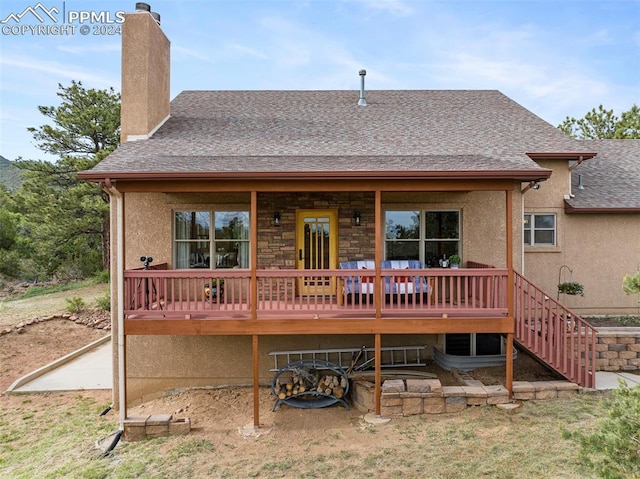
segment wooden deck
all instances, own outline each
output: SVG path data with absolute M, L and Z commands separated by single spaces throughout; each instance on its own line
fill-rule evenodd
M 125 272 L 125 333 L 130 334 L 369 334 L 467 332 L 514 332 L 513 320 L 507 319 L 507 270 L 493 269 L 434 269 L 412 270 L 411 275 L 429 286 L 427 290 L 413 293 L 410 288 L 393 286 L 393 282 L 406 279 L 399 279 L 395 270 L 383 270 L 376 279 L 375 271 L 347 270 L 321 270 L 312 275 L 295 270 L 258 270 L 253 274 L 247 270 L 131 270 Z M 353 292 L 344 287 L 348 277 L 353 282 L 356 276 L 362 284 L 371 285 L 371 294 Z

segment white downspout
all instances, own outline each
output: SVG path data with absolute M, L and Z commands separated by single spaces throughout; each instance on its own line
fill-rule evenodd
M 124 307 L 124 247 L 123 212 L 124 212 L 122 195 L 112 183 L 107 178 L 106 185 L 107 190 L 116 200 L 116 223 L 117 237 L 116 270 L 117 292 L 117 317 L 118 331 L 117 335 L 118 357 L 118 405 L 120 425 L 120 430 L 124 431 L 124 422 L 126 418 L 125 364 Z
M 521 275 L 525 277 L 525 256 L 524 233 L 524 217 L 525 207 L 524 194 L 521 194 L 521 208 L 520 212 L 521 238 Z

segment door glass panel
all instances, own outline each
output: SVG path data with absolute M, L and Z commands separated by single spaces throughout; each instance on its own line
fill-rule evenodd
M 336 233 L 332 229 L 332 218 L 331 213 L 325 216 L 315 215 L 311 212 L 301 215 L 302 227 L 302 238 L 299 238 L 299 260 L 298 267 L 311 271 L 329 269 L 336 266 L 332 262 L 332 245 L 334 240 L 331 235 Z M 331 294 L 332 289 L 332 280 L 330 276 L 316 276 L 311 274 L 303 277 L 299 287 L 300 294 L 319 295 Z
M 303 256 L 305 269 L 330 269 L 330 226 L 328 218 L 305 218 L 304 233 L 304 247 Z

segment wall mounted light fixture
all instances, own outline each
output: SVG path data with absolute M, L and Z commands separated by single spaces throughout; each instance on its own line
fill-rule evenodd
M 273 220 L 274 226 L 280 226 L 281 215 L 279 212 L 275 212 L 273 216 Z
M 354 220 L 355 226 L 361 226 L 361 213 L 357 211 L 354 214 Z
M 530 189 L 532 189 L 536 190 L 540 188 L 540 183 L 537 181 L 531 181 L 525 188 L 521 190 L 521 193 L 524 193 Z

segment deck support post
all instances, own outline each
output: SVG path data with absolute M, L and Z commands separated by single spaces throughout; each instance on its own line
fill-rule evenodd
M 505 386 L 509 393 L 509 398 L 512 399 L 513 395 L 513 342 L 514 334 L 509 332 L 506 336 L 506 365 L 505 369 L 506 371 Z
M 259 348 L 258 335 L 252 335 L 252 348 L 253 370 L 253 390 L 254 428 L 258 428 L 260 424 L 260 420 L 259 415 L 260 415 L 259 406 L 260 401 L 259 392 Z
M 250 287 L 250 298 L 251 320 L 256 321 L 257 319 L 257 278 L 258 236 L 257 232 L 258 228 L 258 223 L 257 219 L 258 215 L 257 192 L 255 190 L 251 192 L 250 217 L 250 232 L 251 240 L 250 263 L 251 272 Z
M 258 215 L 257 194 L 257 190 L 251 190 L 250 218 L 251 244 L 251 251 L 250 264 L 251 268 L 250 295 L 251 321 L 257 321 L 257 256 L 258 258 L 257 250 L 258 236 L 257 238 L 258 223 L 257 219 Z M 252 337 L 252 359 L 253 381 L 253 404 L 254 428 L 258 428 L 260 423 L 259 402 L 260 404 L 259 391 L 259 346 L 258 335 L 254 334 Z
M 375 385 L 374 389 L 375 405 L 375 415 L 379 417 L 381 416 L 381 336 L 379 333 L 375 335 Z
M 382 319 L 382 299 L 385 289 L 382 283 L 381 268 L 383 248 L 382 243 L 383 231 L 382 226 L 383 222 L 382 213 L 382 195 L 381 190 L 375 190 L 375 272 L 376 270 L 375 283 L 376 289 L 374 293 L 375 309 L 375 320 L 376 324 L 375 329 L 375 370 L 374 374 L 375 380 L 374 392 L 375 402 L 375 412 L 376 416 L 381 416 L 381 341 L 380 326 Z
M 512 398 L 513 392 L 513 343 L 515 328 L 515 288 L 514 279 L 513 248 L 513 189 L 505 189 L 506 237 L 506 251 L 507 283 L 506 287 L 507 295 L 507 316 L 510 320 L 512 329 L 506 336 L 506 350 L 505 385 L 509 393 L 509 397 Z

